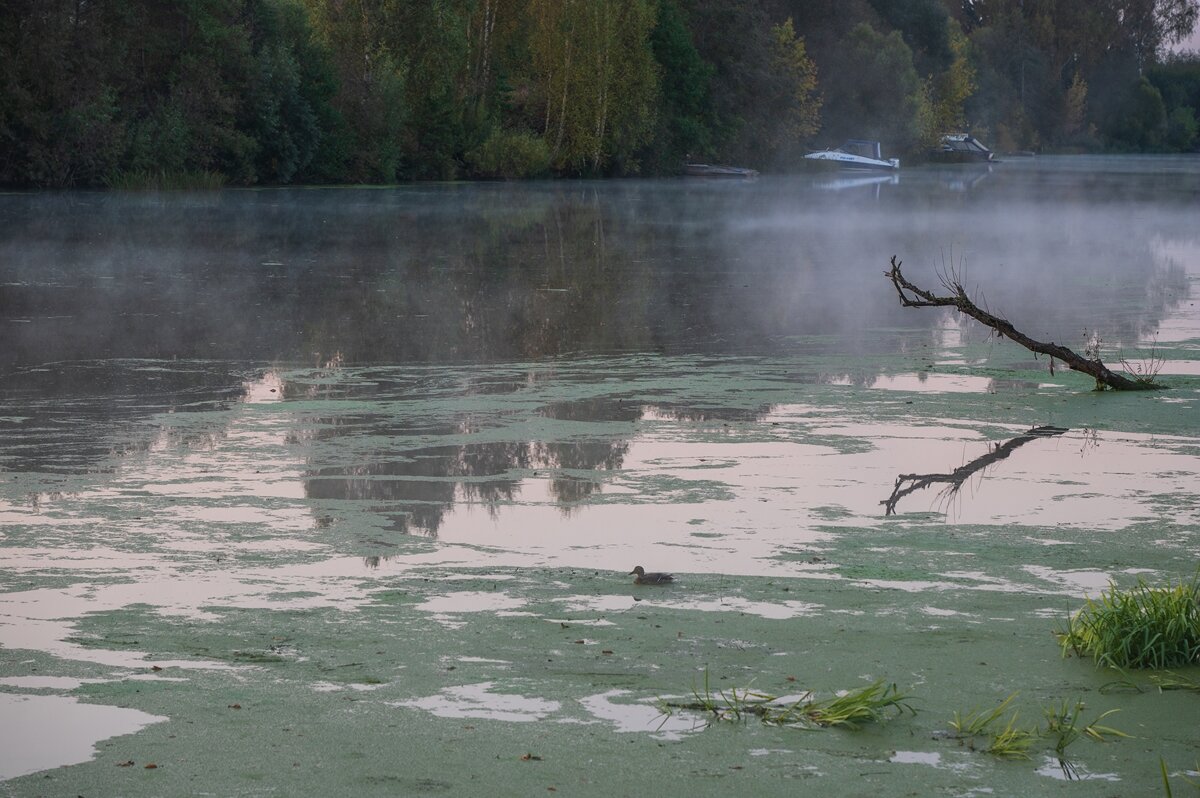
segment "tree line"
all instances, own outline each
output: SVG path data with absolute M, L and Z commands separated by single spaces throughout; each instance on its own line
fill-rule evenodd
M 674 174 L 689 160 L 732 163 L 764 169 L 788 169 L 805 151 L 850 137 L 879 139 L 889 155 L 921 156 L 947 132 L 970 131 L 997 150 L 1194 152 L 1200 145 L 1200 55 L 1167 53 L 1196 27 L 1199 0 L 172 0 L 9 0 L 0 7 L 0 184 L 42 187 L 394 182 L 399 180 Z

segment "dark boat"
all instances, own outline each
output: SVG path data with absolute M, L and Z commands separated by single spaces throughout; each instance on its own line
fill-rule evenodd
M 971 135 L 965 134 L 958 134 L 946 135 L 941 138 L 939 148 L 930 154 L 931 158 L 938 161 L 952 163 L 977 162 L 991 162 L 994 158 L 993 152 Z

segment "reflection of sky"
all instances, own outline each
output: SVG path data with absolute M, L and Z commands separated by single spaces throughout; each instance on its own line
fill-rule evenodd
M 1200 237 L 1189 239 L 1158 239 L 1153 244 L 1154 256 L 1161 266 L 1172 265 L 1184 270 L 1189 288 L 1187 296 L 1181 298 L 1181 302 L 1176 312 L 1167 315 L 1148 338 L 1161 344 L 1200 341 L 1200 313 L 1197 309 L 1197 304 L 1200 300 Z
M 80 703 L 73 697 L 34 695 L 13 695 L 0 693 L 0 715 L 5 719 L 0 725 L 0 781 L 58 766 L 88 761 L 95 753 L 95 745 L 106 738 L 132 733 L 149 724 L 167 720 L 138 710 Z

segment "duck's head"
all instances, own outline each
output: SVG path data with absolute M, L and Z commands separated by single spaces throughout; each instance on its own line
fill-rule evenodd
M 643 566 L 637 565 L 629 574 L 635 574 L 639 576 L 644 576 L 645 572 Z

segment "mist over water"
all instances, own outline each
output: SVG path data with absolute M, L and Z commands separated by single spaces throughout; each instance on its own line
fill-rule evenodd
M 318 364 L 337 356 L 345 363 L 484 362 L 631 351 L 755 353 L 786 350 L 797 336 L 831 336 L 819 345 L 848 354 L 894 350 L 895 342 L 879 330 L 934 328 L 938 314 L 902 310 L 882 273 L 891 254 L 901 257 L 911 278 L 936 288 L 935 268 L 952 267 L 989 305 L 1034 336 L 1077 345 L 1086 329 L 1126 346 L 1148 336 L 1188 289 L 1183 265 L 1162 255 L 1172 247 L 1195 247 L 1200 168 L 1193 159 L 1042 159 L 985 167 L 913 169 L 888 177 L 765 178 L 751 183 L 690 180 L 405 186 L 400 188 L 231 191 L 212 193 L 11 194 L 0 197 L 0 317 L 6 341 L 0 366 L 8 368 L 51 361 L 143 357 Z

